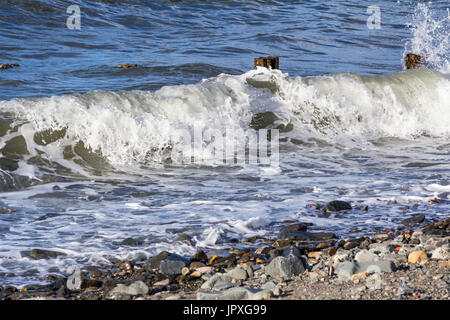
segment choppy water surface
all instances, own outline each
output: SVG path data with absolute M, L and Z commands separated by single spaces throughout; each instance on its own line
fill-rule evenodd
M 427 220 L 449 217 L 450 171 L 450 136 L 449 23 L 448 2 L 378 1 L 381 12 L 381 29 L 367 28 L 368 4 L 357 1 L 100 1 L 72 1 L 81 8 L 81 30 L 66 29 L 68 1 L 8 1 L 0 2 L 0 62 L 18 62 L 21 67 L 0 71 L 0 284 L 22 285 L 41 281 L 47 273 L 63 273 L 73 265 L 107 264 L 110 258 L 142 260 L 164 249 L 188 256 L 201 247 L 210 252 L 247 244 L 235 242 L 256 235 L 274 237 L 283 220 L 313 222 L 312 231 L 332 231 L 343 237 L 369 234 L 394 226 L 410 214 L 425 213 Z M 255 131 L 250 125 L 256 113 L 271 112 L 293 130 L 280 133 L 279 160 L 271 165 L 225 164 L 215 160 L 208 133 L 225 134 L 230 130 Z M 307 205 L 313 203 L 324 203 L 337 199 L 351 201 L 354 211 L 326 216 Z M 410 51 L 426 55 L 430 69 L 402 71 L 403 56 Z M 33 260 L 21 256 L 21 251 L 37 248 L 59 250 L 68 255 L 49 260 Z M 281 70 L 251 70 L 254 56 L 280 55 Z M 180 133 L 198 130 L 203 134 L 200 147 L 186 145 Z M 118 69 L 118 63 L 138 63 L 138 68 Z M 133 247 L 122 243 L 125 238 L 134 238 Z M 427 204 L 432 197 L 441 200 L 437 206 Z M 178 238 L 182 233 L 191 237 L 190 243 Z M 200 162 L 190 163 L 191 157 L 204 159 Z M 401 211 L 406 205 L 412 208 L 406 213 Z M 358 210 L 369 205 L 369 212 Z

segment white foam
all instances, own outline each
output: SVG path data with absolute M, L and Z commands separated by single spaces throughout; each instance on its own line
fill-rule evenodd
M 33 99 L 16 99 L 0 103 L 2 110 L 16 113 L 19 119 L 15 124 L 20 125 L 18 133 L 24 136 L 30 154 L 25 160 L 38 154 L 79 174 L 90 176 L 80 164 L 64 158 L 63 149 L 69 145 L 73 147 L 80 141 L 100 154 L 115 169 L 142 174 L 142 165 L 151 166 L 163 163 L 170 155 L 173 164 L 189 163 L 192 156 L 208 165 L 223 165 L 217 158 L 211 145 L 212 141 L 205 134 L 213 130 L 219 135 L 250 130 L 249 124 L 254 113 L 265 111 L 273 111 L 286 122 L 293 122 L 294 129 L 289 136 L 305 140 L 312 138 L 347 145 L 370 146 L 369 140 L 387 136 L 408 139 L 425 134 L 436 136 L 450 136 L 450 80 L 440 73 L 429 70 L 416 70 L 383 76 L 364 77 L 347 73 L 318 77 L 290 77 L 280 71 L 259 68 L 238 76 L 224 75 L 204 80 L 198 84 L 165 87 L 154 93 L 138 91 L 114 93 L 109 92 L 93 92 L 83 95 L 68 95 L 57 97 Z M 45 146 L 39 145 L 33 139 L 35 133 L 46 129 L 59 130 L 67 128 L 65 137 Z M 260 176 L 277 175 L 280 169 L 276 166 L 258 168 Z M 193 145 L 185 141 L 185 133 L 203 136 L 202 143 Z M 253 87 L 247 83 L 248 78 L 257 80 L 268 87 L 277 87 L 277 91 Z M 22 165 L 20 171 L 30 176 L 38 176 L 33 170 Z M 12 136 L 6 135 L 0 139 L 0 145 Z M 169 144 L 172 149 L 167 151 Z
M 448 55 L 450 51 L 450 34 L 448 31 L 450 27 L 450 11 L 448 7 L 444 15 L 439 15 L 440 12 L 430 9 L 428 3 L 418 3 L 410 25 L 413 37 L 407 41 L 404 54 L 411 53 L 419 54 L 425 57 L 429 66 L 438 70 L 443 73 L 450 74 L 450 63 Z

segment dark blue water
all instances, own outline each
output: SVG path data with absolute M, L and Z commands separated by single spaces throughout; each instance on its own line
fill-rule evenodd
M 117 1 L 1 0 L 0 5 L 0 63 L 17 62 L 21 68 L 0 72 L 0 99 L 10 99 L 14 97 L 59 95 L 64 93 L 85 92 L 95 90 L 128 90 L 133 89 L 154 90 L 166 85 L 193 83 L 223 73 L 240 74 L 252 68 L 254 56 L 280 55 L 281 70 L 292 75 L 315 75 L 339 72 L 356 72 L 362 74 L 377 74 L 397 71 L 402 68 L 402 58 L 406 41 L 412 37 L 408 25 L 418 1 L 377 1 L 381 15 L 381 29 L 369 29 L 367 25 L 369 1 L 346 0 L 328 1 L 153 1 L 133 0 Z M 68 17 L 67 8 L 73 4 L 79 5 L 81 13 L 81 30 L 69 30 L 66 25 Z M 429 7 L 444 13 L 449 1 L 435 1 Z M 122 63 L 137 63 L 139 68 L 123 70 L 116 67 Z

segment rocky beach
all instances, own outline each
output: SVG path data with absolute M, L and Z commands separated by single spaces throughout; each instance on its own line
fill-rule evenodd
M 450 236 L 450 219 L 424 223 L 424 215 L 418 214 L 403 221 L 404 228 L 389 229 L 369 237 L 337 239 L 333 233 L 308 232 L 310 224 L 290 222 L 283 226 L 275 238 L 253 238 L 242 240 L 252 243 L 253 249 L 242 250 L 231 247 L 227 256 L 208 255 L 200 249 L 192 258 L 164 251 L 144 262 L 126 261 L 112 261 L 110 268 L 89 266 L 67 277 L 47 276 L 48 285 L 30 285 L 19 288 L 4 286 L 0 288 L 0 299 L 15 300 L 27 299 L 50 300 L 265 300 L 271 299 L 320 300 L 369 300 L 374 299 L 405 300 L 448 300 L 450 285 L 450 256 L 449 252 Z M 35 249 L 24 253 L 35 259 L 54 259 L 61 253 Z M 333 201 L 321 210 L 348 210 L 350 205 L 341 201 Z

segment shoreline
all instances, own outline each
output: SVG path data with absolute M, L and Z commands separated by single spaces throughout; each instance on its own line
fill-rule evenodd
M 371 237 L 361 237 L 350 239 L 334 239 L 332 234 L 307 231 L 308 225 L 303 223 L 287 224 L 281 228 L 276 240 L 258 239 L 251 250 L 230 249 L 228 257 L 208 256 L 201 249 L 190 259 L 164 251 L 142 263 L 134 263 L 130 261 L 118 261 L 108 267 L 83 267 L 79 275 L 75 273 L 64 278 L 50 275 L 45 278 L 51 284 L 43 285 L 29 285 L 19 289 L 9 286 L 0 287 L 0 300 L 24 300 L 28 299 L 51 300 L 268 300 L 326 300 L 333 299 L 356 300 L 384 299 L 407 300 L 449 300 L 450 282 L 450 218 L 424 224 L 422 220 L 410 221 L 410 228 L 406 230 L 389 230 Z M 54 252 L 33 250 L 27 253 L 37 258 L 51 258 Z

